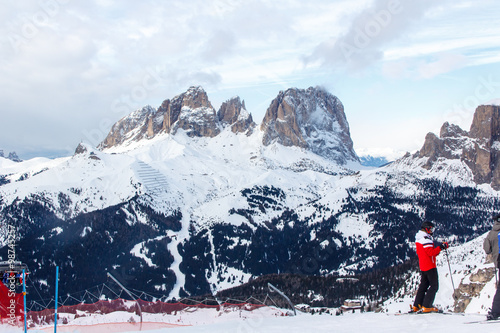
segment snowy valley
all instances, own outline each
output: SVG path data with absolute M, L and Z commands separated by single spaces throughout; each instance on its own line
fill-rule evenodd
M 436 235 L 454 244 L 449 252 L 458 299 L 455 305 L 446 258 L 440 257 L 441 288 L 437 302 L 446 309 L 470 313 L 484 313 L 493 293 L 494 275 L 478 273 L 493 265 L 484 263 L 481 245 L 483 234 L 491 228 L 490 219 L 500 205 L 500 197 L 496 189 L 496 171 L 473 167 L 471 144 L 481 139 L 483 149 L 493 152 L 497 146 L 492 132 L 489 139 L 458 131 L 451 133 L 449 125 L 444 126 L 444 136 L 429 138 L 421 151 L 379 168 L 363 167 L 354 151 L 343 107 L 338 99 L 320 88 L 292 89 L 282 92 L 271 105 L 261 126 L 255 124 L 239 98 L 229 100 L 224 109 L 215 112 L 202 87 L 192 87 L 187 92 L 166 101 L 158 108 L 146 107 L 117 122 L 101 145 L 95 148 L 81 142 L 73 156 L 55 159 L 38 158 L 20 162 L 0 158 L 0 245 L 5 246 L 7 225 L 15 225 L 18 231 L 17 257 L 29 266 L 33 284 L 42 299 L 50 299 L 54 291 L 53 272 L 56 265 L 60 267 L 60 291 L 70 294 L 106 281 L 106 273 L 110 272 L 127 286 L 166 299 L 214 294 L 270 274 L 295 274 L 309 276 L 352 276 L 402 265 L 415 257 L 413 240 L 422 220 L 433 220 L 439 227 Z M 391 313 L 406 310 L 416 287 L 417 275 L 412 276 L 400 289 L 377 295 L 379 301 L 386 300 L 382 308 Z M 340 298 L 316 303 L 320 306 L 339 307 L 344 299 Z M 484 288 L 466 287 L 480 280 Z M 318 299 L 312 290 L 308 302 Z M 461 141 L 470 148 L 457 146 Z M 3 249 L 0 258 L 7 260 Z M 433 144 L 442 150 L 431 150 Z M 498 110 L 489 117 L 498 117 Z

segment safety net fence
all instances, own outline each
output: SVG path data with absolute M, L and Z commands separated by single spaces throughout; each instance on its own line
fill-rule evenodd
M 221 315 L 236 311 L 243 312 L 248 312 L 266 307 L 270 307 L 277 310 L 275 315 L 287 315 L 286 311 L 279 310 L 284 304 L 279 295 L 267 293 L 232 298 L 226 297 L 205 296 L 201 297 L 189 297 L 176 300 L 169 299 L 165 296 L 157 295 L 134 289 L 129 289 L 130 294 L 124 293 L 122 289 L 118 288 L 114 284 L 104 283 L 75 293 L 59 296 L 57 302 L 58 325 L 69 326 L 77 322 L 95 323 L 95 325 L 102 325 L 93 320 L 98 317 L 103 318 L 112 318 L 105 316 L 114 313 L 121 313 L 120 317 L 122 321 L 128 321 L 127 325 L 141 323 L 141 329 L 145 329 L 146 326 L 157 327 L 151 323 L 142 322 L 144 313 L 144 320 L 163 321 L 165 325 L 173 325 L 176 318 L 172 317 L 188 314 L 203 309 L 212 309 Z M 39 293 L 32 291 L 27 299 L 27 324 L 28 328 L 42 329 L 55 323 L 56 304 L 55 299 L 34 298 Z M 18 297 L 15 326 L 24 326 L 24 315 L 22 298 Z M 107 322 L 119 331 L 120 324 L 116 322 Z M 12 320 L 8 321 L 2 316 L 1 320 L 2 324 L 13 324 Z M 92 320 L 87 320 L 81 317 L 92 317 Z M 174 324 L 179 325 L 184 324 L 178 321 Z M 162 316 L 154 316 L 154 314 L 162 314 Z M 113 320 L 117 320 L 115 315 Z
M 104 300 L 100 300 L 94 303 L 90 304 L 83 303 L 79 304 L 62 306 L 57 308 L 58 318 L 62 324 L 67 324 L 66 317 L 60 318 L 61 314 L 72 314 L 74 319 L 94 314 L 106 315 L 115 312 L 127 312 L 139 315 L 139 311 L 142 313 L 174 315 L 182 311 L 195 311 L 199 309 L 215 309 L 216 311 L 227 310 L 228 308 L 246 311 L 252 311 L 259 308 L 269 306 L 270 299 L 261 302 L 253 297 L 246 300 L 228 300 L 222 303 L 218 303 L 216 299 L 206 299 L 199 301 L 187 298 L 183 299 L 178 302 L 165 302 L 158 300 L 153 302 L 140 299 L 132 301 L 124 299 Z M 27 317 L 31 327 L 43 325 L 53 324 L 55 320 L 55 309 L 48 308 L 40 311 L 29 311 Z

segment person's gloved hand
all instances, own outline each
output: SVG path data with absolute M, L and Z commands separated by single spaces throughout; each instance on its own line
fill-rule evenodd
M 442 244 L 441 242 L 440 248 L 443 250 L 445 250 L 449 248 L 449 244 L 447 242 L 443 242 Z

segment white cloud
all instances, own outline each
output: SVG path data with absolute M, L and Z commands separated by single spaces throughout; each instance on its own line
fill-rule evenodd
M 104 135 L 107 130 L 101 123 L 115 121 L 125 113 L 147 104 L 155 105 L 182 92 L 191 84 L 203 85 L 208 92 L 227 92 L 226 99 L 240 91 L 254 91 L 254 103 L 242 94 L 248 105 L 257 105 L 262 109 L 251 111 L 264 113 L 268 99 L 275 97 L 278 91 L 297 84 L 304 88 L 311 85 L 326 84 L 334 92 L 342 89 L 347 73 L 336 70 L 341 67 L 380 69 L 380 60 L 384 65 L 382 73 L 393 78 L 425 78 L 429 80 L 463 66 L 500 62 L 496 12 L 491 0 L 440 2 L 425 0 L 314 0 L 306 2 L 295 0 L 224 0 L 116 1 L 101 0 L 77 1 L 43 0 L 39 2 L 23 1 L 5 2 L 0 13 L 0 98 L 3 107 L 0 125 L 0 142 L 14 141 L 25 147 L 36 142 L 52 148 L 76 144 L 92 129 Z M 347 58 L 340 45 L 355 45 L 362 46 Z M 365 45 L 359 31 L 372 35 Z M 390 12 L 390 3 L 401 5 Z M 118 102 L 122 107 L 117 111 L 114 107 Z M 371 80 L 384 80 L 383 75 Z M 46 130 L 55 126 L 61 130 Z M 377 31 L 377 24 L 384 28 Z
M 213 33 L 211 37 L 204 43 L 203 47 L 202 56 L 206 61 L 211 62 L 220 63 L 224 57 L 226 57 L 234 51 L 236 40 L 236 38 L 233 33 L 229 31 L 220 30 Z
M 384 51 L 390 43 L 404 36 L 418 21 L 424 17 L 425 13 L 433 7 L 443 3 L 429 0 L 414 1 L 408 0 L 375 0 L 370 7 L 363 10 L 351 19 L 351 24 L 345 33 L 340 36 L 334 36 L 318 45 L 308 60 L 320 60 L 325 65 L 334 66 L 343 65 L 355 70 L 364 68 L 383 59 Z
M 425 139 L 425 135 L 429 132 L 439 133 L 442 122 L 440 115 L 428 116 L 415 115 L 406 117 L 395 117 L 391 119 L 385 119 L 382 117 L 371 116 L 363 122 L 357 121 L 351 121 L 351 133 L 356 152 L 360 155 L 369 155 L 377 157 L 381 156 L 385 157 L 389 160 L 393 160 L 404 155 L 407 151 L 413 153 L 421 148 Z
M 383 63 L 382 70 L 383 75 L 389 78 L 396 79 L 408 78 L 419 79 L 430 79 L 439 75 L 454 71 L 467 65 L 469 61 L 467 57 L 460 54 L 450 53 L 444 53 L 436 55 L 430 59 L 402 59 L 397 61 L 385 62 Z
M 384 62 L 384 63 L 382 67 L 382 72 L 384 76 L 393 79 L 409 78 L 413 75 L 409 67 L 410 65 L 408 61 L 406 60 L 398 60 L 400 61 Z
M 462 67 L 466 64 L 467 60 L 465 56 L 458 54 L 447 53 L 445 54 L 440 54 L 435 60 L 421 64 L 418 69 L 419 76 L 424 79 L 428 79 L 441 74 L 449 72 Z

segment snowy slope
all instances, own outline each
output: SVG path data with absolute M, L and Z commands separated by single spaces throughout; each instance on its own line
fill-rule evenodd
M 256 128 L 250 136 L 233 133 L 228 126 L 216 137 L 190 137 L 181 129 L 174 135 L 164 133 L 147 140 L 134 141 L 100 151 L 87 146 L 84 153 L 54 160 L 36 159 L 14 164 L 4 163 L 0 169 L 0 214 L 8 218 L 7 211 L 21 211 L 20 216 L 29 216 L 27 223 L 38 223 L 26 210 L 37 212 L 32 205 L 42 203 L 43 209 L 53 213 L 60 221 L 34 238 L 41 240 L 38 252 L 50 251 L 51 242 L 67 241 L 69 228 L 76 228 L 79 242 L 94 235 L 97 230 L 92 221 L 79 229 L 74 225 L 86 214 L 94 213 L 92 219 L 102 220 L 106 210 L 116 206 L 117 212 L 108 214 L 124 214 L 127 227 L 151 226 L 144 239 L 138 239 L 129 244 L 124 239 L 117 250 L 134 258 L 134 272 L 156 271 L 150 287 L 174 297 L 187 294 L 213 292 L 245 282 L 253 276 L 290 271 L 312 274 L 346 274 L 400 263 L 414 255 L 407 242 L 423 218 L 441 219 L 449 213 L 460 222 L 455 223 L 447 218 L 441 222 L 450 236 L 462 242 L 487 230 L 484 222 L 475 223 L 490 214 L 500 201 L 498 193 L 486 185 L 476 186 L 469 169 L 458 161 L 445 161 L 429 170 L 421 168 L 422 161 L 406 158 L 379 169 L 364 167 L 355 162 L 341 166 L 308 150 L 297 147 L 286 147 L 276 143 L 266 146 L 262 144 L 263 133 Z M 179 228 L 169 227 L 162 231 L 155 226 L 149 208 L 166 218 L 180 218 Z M 122 228 L 117 226 L 100 246 L 118 246 L 116 240 Z M 176 280 L 173 285 L 159 279 L 161 269 L 171 271 Z M 318 264 L 304 272 L 305 261 L 312 259 Z M 68 266 L 85 264 L 73 262 L 76 258 L 66 258 Z M 163 258 L 164 242 L 171 258 Z M 125 270 L 123 262 L 111 264 Z M 98 268 L 104 272 L 112 268 L 104 266 Z M 482 206 L 472 211 L 471 206 Z
M 152 331 L 153 332 L 247 332 L 273 333 L 275 332 L 338 332 L 347 333 L 355 331 L 376 332 L 403 332 L 414 333 L 421 332 L 424 327 L 426 332 L 445 332 L 468 333 L 473 329 L 480 329 L 484 332 L 496 332 L 499 324 L 494 324 L 486 326 L 478 324 L 468 325 L 463 323 L 481 318 L 476 316 L 466 317 L 445 316 L 441 315 L 420 316 L 415 318 L 406 316 L 394 316 L 383 314 L 368 313 L 340 316 L 342 317 L 301 315 L 296 317 L 262 318 L 258 316 L 254 319 L 243 321 L 220 323 L 210 325 L 168 329 Z
M 22 200 L 34 195 L 41 195 L 51 204 L 55 213 L 64 218 L 73 217 L 83 212 L 87 212 L 99 209 L 123 202 L 135 193 L 135 188 L 130 182 L 133 174 L 130 165 L 134 160 L 124 155 L 114 157 L 95 151 L 92 160 L 89 154 L 81 155 L 76 155 L 70 158 L 61 158 L 53 160 L 41 159 L 34 159 L 19 163 L 13 166 L 1 169 L 2 174 L 6 175 L 6 180 L 10 180 L 10 183 L 3 185 L 0 190 L 4 205 L 10 204 L 15 200 Z M 69 207 L 62 207 L 59 198 L 61 193 L 69 198 L 73 204 Z
M 338 317 L 332 316 L 313 316 L 306 314 L 295 317 L 285 317 L 271 318 L 260 316 L 243 321 L 233 321 L 200 326 L 187 327 L 150 331 L 154 332 L 242 332 L 259 332 L 263 333 L 286 332 L 340 332 L 345 333 L 354 332 L 401 332 L 416 333 L 425 328 L 425 332 L 445 332 L 468 333 L 475 329 L 480 329 L 484 332 L 496 332 L 499 324 L 485 325 L 478 324 L 468 325 L 463 323 L 483 318 L 476 316 L 460 317 L 452 316 L 434 315 L 414 317 L 404 316 L 395 316 L 386 314 L 366 313 L 364 314 L 350 314 Z
M 228 128 L 215 138 L 190 138 L 181 130 L 175 135 L 164 134 L 147 141 L 139 141 L 101 151 L 86 145 L 85 152 L 71 157 L 52 160 L 36 159 L 14 164 L 6 163 L 0 172 L 8 183 L 0 187 L 1 206 L 5 208 L 24 200 L 40 201 L 62 220 L 74 218 L 83 213 L 95 212 L 127 201 L 138 196 L 157 212 L 167 215 L 179 210 L 183 216 L 181 231 L 169 231 L 168 236 L 172 239 L 168 250 L 174 258 L 171 268 L 175 273 L 177 281 L 171 292 L 172 297 L 177 296 L 184 285 L 184 275 L 179 268 L 182 259 L 177 247 L 189 238 L 189 227 L 202 228 L 221 222 L 239 225 L 245 221 L 236 215 L 228 216 L 229 209 L 248 208 L 248 204 L 242 201 L 240 191 L 246 188 L 274 184 L 291 194 L 281 203 L 281 207 L 297 207 L 318 198 L 317 189 L 331 174 L 350 174 L 351 170 L 343 168 L 308 151 L 295 147 L 286 147 L 276 144 L 266 147 L 261 144 L 263 134 L 256 130 L 251 137 L 241 134 L 234 134 Z M 146 265 L 152 265 L 146 254 L 138 254 L 136 250 L 142 244 L 132 244 L 130 251 L 134 256 L 144 259 Z M 278 215 L 278 211 L 255 218 L 256 224 Z M 233 273 L 239 275 L 242 283 L 252 275 L 233 268 Z M 220 283 L 212 278 L 213 285 Z M 222 284 L 217 289 L 228 285 Z
M 181 132 L 174 136 L 165 134 L 149 141 L 139 141 L 132 145 L 115 147 L 102 152 L 88 147 L 89 152 L 71 157 L 52 160 L 44 159 L 35 159 L 19 163 L 13 163 L 1 168 L 0 172 L 10 183 L 3 185 L 0 189 L 4 204 L 10 204 L 16 199 L 24 199 L 33 194 L 40 194 L 52 202 L 55 213 L 63 211 L 56 200 L 60 192 L 68 195 L 72 202 L 71 212 L 66 218 L 122 202 L 137 194 L 147 192 L 146 184 L 148 180 L 141 179 L 139 162 L 145 164 L 158 172 L 160 176 L 166 180 L 166 198 L 171 205 L 186 205 L 192 209 L 200 206 L 216 197 L 223 197 L 229 195 L 236 189 L 262 184 L 279 183 L 291 189 L 297 182 L 295 170 L 315 168 L 331 173 L 348 173 L 352 171 L 340 167 L 312 153 L 293 147 L 285 147 L 278 145 L 264 147 L 260 144 L 261 134 L 258 130 L 249 138 L 242 134 L 236 135 L 227 130 L 215 138 L 189 138 Z M 317 182 L 316 174 L 312 172 L 313 182 Z
M 485 316 L 477 315 L 467 315 L 463 316 L 431 314 L 425 315 L 409 315 L 397 316 L 391 313 L 347 313 L 341 316 L 325 315 L 315 315 L 300 313 L 296 316 L 281 316 L 281 311 L 270 308 L 262 308 L 251 312 L 239 311 L 219 312 L 212 309 L 206 309 L 193 312 L 183 312 L 176 315 L 153 315 L 145 314 L 145 318 L 142 331 L 147 331 L 152 333 L 185 332 L 267 332 L 271 333 L 280 332 L 338 332 L 347 333 L 355 331 L 384 332 L 428 332 L 446 332 L 467 333 L 477 329 L 485 333 L 498 331 L 500 323 L 484 324 L 468 324 L 469 322 L 483 320 Z M 64 332 L 72 331 L 85 333 L 90 332 L 96 333 L 109 332 L 113 329 L 117 332 L 139 332 L 138 316 L 119 312 L 97 317 L 83 317 L 64 325 L 59 322 L 57 331 Z M 23 332 L 21 328 L 10 328 L 4 325 L 0 325 L 0 332 Z M 30 332 L 50 332 L 54 330 L 53 326 L 32 328 Z M 165 325 L 172 324 L 170 328 L 152 329 L 154 322 Z M 94 325 L 104 320 L 108 323 L 124 323 L 118 327 L 114 324 Z M 132 317 L 136 320 L 135 324 L 126 322 Z

